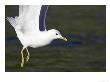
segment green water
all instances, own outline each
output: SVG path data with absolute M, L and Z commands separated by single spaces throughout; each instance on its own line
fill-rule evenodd
M 48 10 L 46 22 L 48 30 L 49 29 L 54 28 L 59 30 L 64 34 L 70 34 L 75 35 L 79 34 L 85 36 L 87 37 L 85 38 L 90 38 L 91 35 L 96 35 L 94 36 L 102 37 L 104 36 L 105 38 L 103 43 L 95 43 L 89 40 L 88 39 L 83 41 L 85 43 L 78 46 L 76 45 L 70 46 L 72 47 L 56 46 L 50 46 L 50 45 L 40 48 L 29 48 L 30 54 L 31 55 L 30 58 L 29 62 L 28 62 L 24 64 L 24 68 L 20 68 L 21 59 L 21 55 L 20 52 L 22 48 L 22 46 L 19 41 L 20 40 L 6 41 L 5 46 L 6 44 L 5 64 L 5 71 L 21 71 L 28 72 L 26 71 L 33 72 L 31 71 L 38 72 L 105 72 L 106 70 L 106 20 L 106 6 L 101 5 L 95 6 L 96 5 L 86 6 L 79 6 L 81 5 L 75 6 L 55 6 L 51 5 Z M 18 15 L 18 6 L 6 6 L 6 16 L 13 16 Z M 13 28 L 10 25 L 6 20 L 6 36 L 12 36 L 16 35 Z M 74 37 L 70 39 L 72 39 L 77 40 L 76 36 L 74 39 Z M 26 56 L 26 51 L 25 53 L 25 58 Z

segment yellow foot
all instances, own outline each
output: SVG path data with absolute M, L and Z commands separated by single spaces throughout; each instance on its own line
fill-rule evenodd
M 30 61 L 29 60 L 29 56 L 26 57 L 26 62 Z
M 30 61 L 29 60 L 30 55 L 28 49 L 26 47 L 26 50 L 28 54 L 26 58 L 26 62 Z
M 22 63 L 21 63 L 21 67 L 22 69 L 24 64 Z
M 22 58 L 21 67 L 25 66 L 24 65 L 24 58 Z

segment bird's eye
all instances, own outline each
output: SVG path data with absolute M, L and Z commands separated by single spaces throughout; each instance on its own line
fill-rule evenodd
M 58 35 L 58 33 L 55 34 Z

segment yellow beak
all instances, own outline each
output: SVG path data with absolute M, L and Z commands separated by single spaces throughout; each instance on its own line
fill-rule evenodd
M 68 40 L 64 37 L 61 37 L 61 40 L 62 38 L 65 42 L 66 41 Z

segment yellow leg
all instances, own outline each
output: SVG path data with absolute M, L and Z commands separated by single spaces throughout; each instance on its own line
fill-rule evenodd
M 24 64 L 24 57 L 23 52 L 24 48 L 22 48 L 21 53 L 22 57 L 21 66 L 22 68 Z
M 30 55 L 28 49 L 26 47 L 26 50 L 28 54 L 26 58 L 26 62 L 30 61 L 29 60 Z

